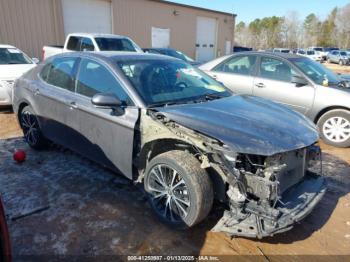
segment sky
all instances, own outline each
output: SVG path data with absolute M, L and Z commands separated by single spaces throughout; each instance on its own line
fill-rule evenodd
M 336 6 L 340 7 L 344 6 L 350 2 L 350 0 L 193 0 L 189 1 L 183 0 L 170 0 L 171 2 L 175 2 L 190 5 L 222 11 L 237 14 L 237 22 L 243 21 L 248 23 L 257 18 L 261 18 L 269 16 L 283 16 L 292 11 L 297 11 L 303 20 L 309 13 L 314 13 L 323 19 L 327 17 L 328 13 Z

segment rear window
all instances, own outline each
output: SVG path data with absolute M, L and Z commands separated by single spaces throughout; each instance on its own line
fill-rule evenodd
M 67 48 L 68 50 L 75 51 L 80 51 L 80 41 L 81 37 L 71 36 L 68 41 Z
M 116 38 L 106 38 L 98 37 L 100 38 L 95 38 L 95 40 L 101 52 L 102 51 L 121 51 L 136 52 L 137 50 L 133 43 L 128 39 L 120 38 L 122 39 Z
M 19 50 L 15 48 L 0 48 L 0 64 L 4 65 L 15 64 L 32 64 L 32 61 L 23 53 Z

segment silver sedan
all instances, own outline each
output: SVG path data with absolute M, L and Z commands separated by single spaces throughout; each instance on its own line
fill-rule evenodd
M 349 79 L 336 74 L 326 68 L 322 65 L 308 58 L 291 54 L 260 52 L 245 52 L 239 54 L 222 57 L 202 65 L 200 68 L 214 78 L 223 83 L 233 91 L 239 94 L 248 94 L 266 98 L 288 106 L 310 118 L 318 126 L 321 138 L 328 144 L 339 147 L 350 147 L 350 84 Z

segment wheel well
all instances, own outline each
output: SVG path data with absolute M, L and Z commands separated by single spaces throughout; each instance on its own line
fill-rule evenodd
M 328 107 L 320 111 L 316 117 L 314 121 L 315 124 L 317 124 L 317 123 L 322 116 L 326 113 L 330 111 L 339 109 L 346 110 L 350 112 L 350 108 L 339 106 L 331 106 L 333 107 Z
M 20 120 L 20 115 L 22 111 L 25 107 L 29 105 L 28 103 L 24 102 L 23 102 L 19 105 L 17 115 L 18 120 Z
M 174 139 L 159 139 L 161 140 L 156 140 L 149 142 L 143 146 L 139 155 L 138 165 L 138 169 L 141 170 L 145 169 L 147 162 L 148 162 L 156 156 L 163 153 L 173 150 L 187 150 L 192 153 L 195 154 L 195 150 L 193 146 L 192 145 L 180 140 Z

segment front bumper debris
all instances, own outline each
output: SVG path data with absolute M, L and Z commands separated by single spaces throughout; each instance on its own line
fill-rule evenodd
M 223 216 L 212 230 L 218 232 L 225 232 L 231 235 L 255 238 L 261 238 L 273 235 L 287 231 L 293 228 L 294 224 L 306 217 L 320 201 L 326 192 L 326 182 L 325 178 L 308 171 L 304 178 L 301 182 L 290 188 L 286 191 L 273 209 L 276 212 L 270 212 L 262 210 L 256 210 L 256 208 L 249 208 L 249 202 L 245 209 L 247 215 L 243 216 L 237 216 L 237 212 L 235 210 L 225 211 Z

